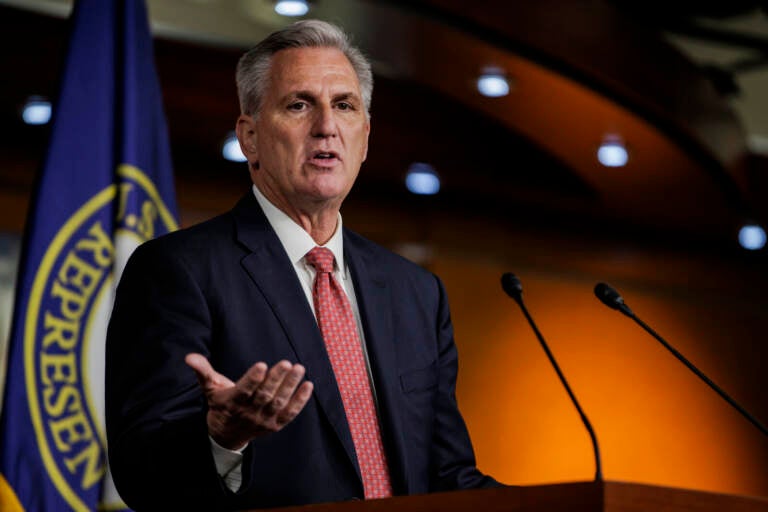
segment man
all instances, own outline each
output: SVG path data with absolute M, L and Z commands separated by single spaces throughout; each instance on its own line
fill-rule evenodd
M 436 276 L 343 228 L 339 210 L 367 154 L 372 77 L 369 64 L 336 26 L 317 21 L 302 21 L 273 34 L 243 56 L 236 71 L 241 108 L 236 130 L 254 186 L 231 212 L 194 227 L 146 243 L 134 252 L 121 280 L 108 333 L 107 352 L 107 423 L 110 463 L 117 488 L 127 503 L 135 509 L 238 509 L 389 496 L 499 485 L 477 470 L 469 436 L 455 402 L 457 356 L 444 289 Z

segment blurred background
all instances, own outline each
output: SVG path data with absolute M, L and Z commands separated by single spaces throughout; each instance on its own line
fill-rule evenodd
M 229 142 L 238 112 L 233 74 L 239 54 L 272 31 L 303 16 L 321 18 L 344 26 L 373 61 L 375 77 L 370 155 L 342 212 L 345 224 L 439 274 L 448 289 L 460 355 L 458 399 L 474 441 L 480 468 L 506 483 L 522 485 L 592 479 L 594 469 L 589 438 L 521 313 L 499 288 L 499 275 L 510 270 L 522 278 L 525 299 L 596 429 L 607 479 L 768 497 L 768 440 L 628 319 L 598 303 L 591 290 L 599 280 L 615 285 L 633 310 L 765 423 L 768 419 L 768 256 L 763 228 L 768 224 L 768 10 L 766 0 L 645 2 L 637 0 L 473 0 L 313 0 L 304 6 L 268 0 L 148 0 L 158 69 L 169 126 L 182 225 L 187 226 L 228 210 L 249 187 L 247 168 Z M 5 367 L 6 342 L 22 234 L 34 183 L 46 151 L 49 117 L 65 52 L 70 0 L 0 0 L 0 369 Z

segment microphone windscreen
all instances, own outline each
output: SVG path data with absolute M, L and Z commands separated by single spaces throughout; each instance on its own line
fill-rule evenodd
M 522 286 L 521 282 L 517 276 L 512 273 L 507 272 L 502 275 L 501 280 L 502 287 L 506 294 L 512 298 L 517 299 L 521 298 L 522 294 Z
M 619 309 L 623 303 L 623 299 L 615 289 L 606 283 L 598 283 L 595 287 L 594 292 L 598 299 L 606 305 L 614 309 Z

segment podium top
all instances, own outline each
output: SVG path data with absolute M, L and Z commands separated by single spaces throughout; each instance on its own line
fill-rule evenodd
M 570 483 L 530 486 L 511 486 L 499 488 L 438 493 L 425 495 L 406 496 L 375 500 L 329 503 L 269 509 L 276 512 L 481 512 L 655 512 L 661 510 L 665 512 L 768 512 L 768 498 L 731 495 L 621 482 L 575 482 Z

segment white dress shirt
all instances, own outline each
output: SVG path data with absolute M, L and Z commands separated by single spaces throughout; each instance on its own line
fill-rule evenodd
M 312 289 L 316 272 L 314 268 L 305 261 L 305 255 L 317 245 L 310 235 L 286 214 L 270 202 L 254 184 L 252 188 L 255 197 L 284 248 L 293 266 L 311 309 L 316 316 L 312 294 Z M 359 310 L 352 281 L 344 258 L 341 214 L 339 212 L 336 229 L 333 235 L 324 246 L 334 254 L 335 260 L 333 277 L 341 285 L 349 300 L 354 314 L 371 387 L 374 397 L 374 403 L 377 403 Z M 242 463 L 244 447 L 239 450 L 230 450 L 223 447 L 210 438 L 211 447 L 218 474 L 223 478 L 225 483 L 230 490 L 235 492 L 240 488 L 242 481 Z

